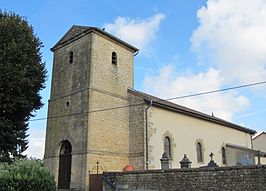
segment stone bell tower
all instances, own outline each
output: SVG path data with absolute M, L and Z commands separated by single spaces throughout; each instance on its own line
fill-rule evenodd
M 100 29 L 93 27 L 73 26 L 59 41 L 51 50 L 54 54 L 51 93 L 49 103 L 44 160 L 45 165 L 53 172 L 59 189 L 64 189 L 77 188 L 80 190 L 88 190 L 89 180 L 89 174 L 105 171 L 121 171 L 129 162 L 129 142 L 128 138 L 129 118 L 129 108 L 124 106 L 128 105 L 128 96 L 127 89 L 133 87 L 134 65 L 134 54 L 137 53 L 138 49 Z M 96 161 L 98 165 L 96 169 Z

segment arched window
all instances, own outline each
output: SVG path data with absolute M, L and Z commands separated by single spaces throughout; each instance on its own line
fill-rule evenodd
M 117 56 L 116 52 L 112 52 L 112 64 L 117 64 Z
M 222 163 L 225 164 L 226 164 L 226 154 L 225 149 L 226 148 L 222 147 Z
M 164 139 L 164 151 L 168 156 L 169 158 L 173 157 L 171 155 L 171 143 L 170 138 L 166 136 Z
M 58 184 L 58 189 L 68 189 L 70 188 L 71 174 L 71 162 L 72 158 L 71 154 L 72 150 L 72 147 L 70 142 L 66 140 L 66 141 L 63 142 L 60 150 L 59 161 L 59 167 Z
M 197 161 L 199 162 L 203 162 L 203 156 L 202 147 L 201 143 L 198 142 L 196 147 L 197 153 Z
M 69 62 L 69 64 L 72 64 L 73 62 L 73 51 L 70 51 L 68 56 Z

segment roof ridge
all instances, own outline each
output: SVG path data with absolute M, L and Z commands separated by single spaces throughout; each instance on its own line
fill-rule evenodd
M 71 27 L 75 27 L 88 28 L 93 28 L 95 27 L 83 25 L 77 25 L 75 24 Z

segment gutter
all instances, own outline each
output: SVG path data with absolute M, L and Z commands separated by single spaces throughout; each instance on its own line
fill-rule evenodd
M 134 57 L 138 55 L 139 51 L 138 49 L 134 54 Z

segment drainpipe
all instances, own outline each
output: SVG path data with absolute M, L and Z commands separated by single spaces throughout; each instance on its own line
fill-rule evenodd
M 148 110 L 152 105 L 152 100 L 151 98 L 149 106 L 145 108 L 145 116 L 146 122 L 145 126 L 146 138 L 146 170 L 148 170 L 149 164 L 149 158 L 148 153 L 149 155 L 148 149 L 149 145 L 148 144 Z
M 253 137 L 255 134 L 251 135 L 250 134 L 251 147 L 252 150 L 254 148 L 253 143 L 252 135 Z

